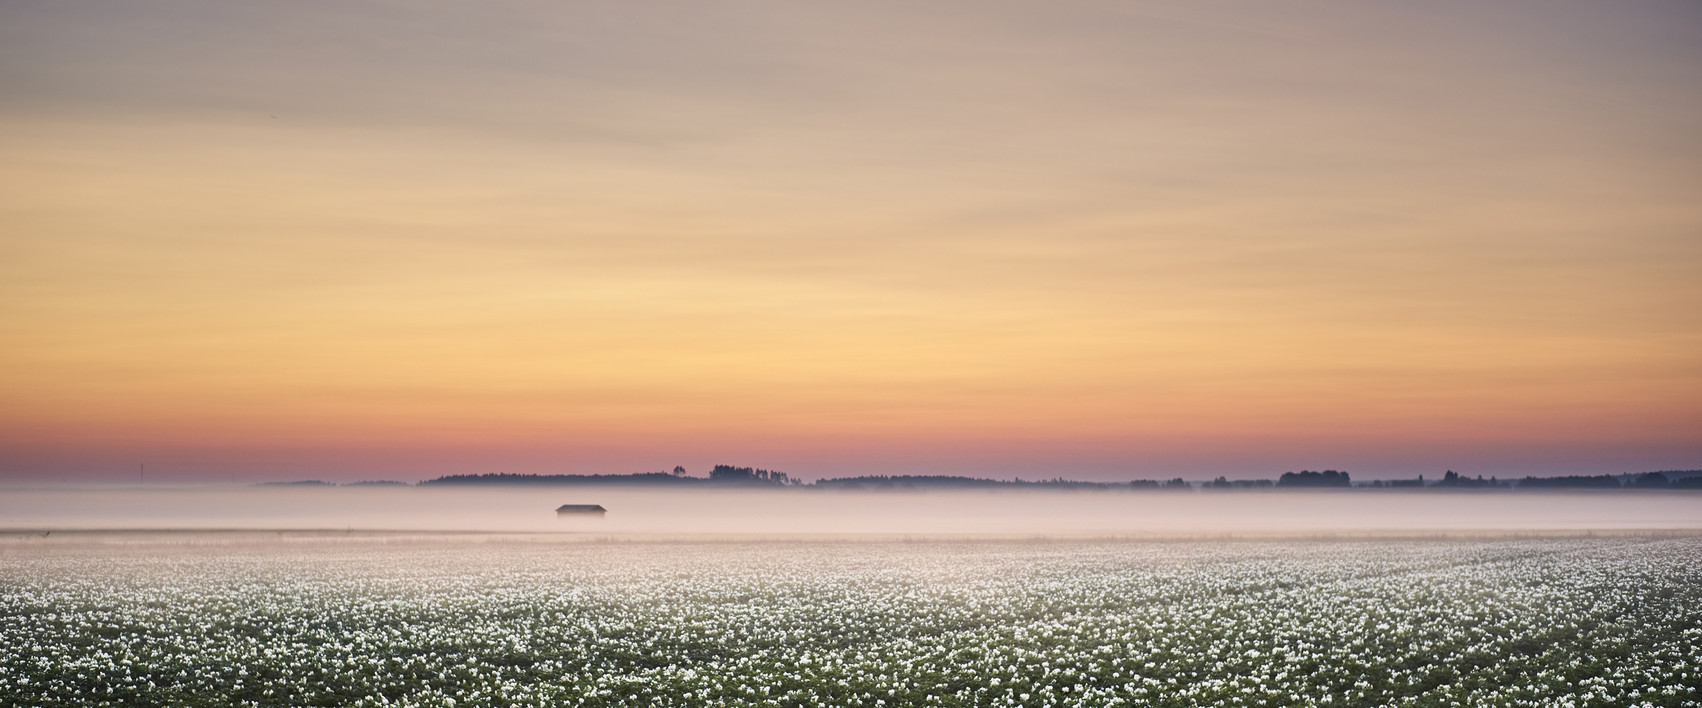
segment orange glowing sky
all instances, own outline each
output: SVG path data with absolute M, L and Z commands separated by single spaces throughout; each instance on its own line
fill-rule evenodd
M 1272 475 L 1301 467 L 1343 467 L 1364 478 L 1461 471 L 1505 475 L 1702 468 L 1702 6 L 1687 2 L 1323 3 L 902 2 L 460 3 L 23 0 L 0 9 L 0 478 L 129 479 L 139 463 L 178 479 L 401 478 L 456 472 L 635 472 L 727 462 L 785 469 L 799 475 L 938 473 L 1093 479 Z

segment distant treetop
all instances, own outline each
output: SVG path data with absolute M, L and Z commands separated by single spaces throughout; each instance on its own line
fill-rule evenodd
M 1277 487 L 1351 487 L 1351 481 L 1348 473 L 1344 471 L 1328 470 L 1320 472 L 1304 470 L 1297 472 L 1284 472 L 1276 483 Z
M 727 465 L 715 465 L 710 472 L 709 480 L 719 482 L 769 484 L 776 484 L 785 485 L 793 482 L 786 473 L 750 467 L 738 467 Z M 682 471 L 684 468 L 675 468 Z

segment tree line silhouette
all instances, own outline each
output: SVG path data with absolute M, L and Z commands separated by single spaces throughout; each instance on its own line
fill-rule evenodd
M 627 474 L 558 474 L 552 475 L 497 473 L 449 475 L 419 482 L 420 486 L 492 485 L 596 485 L 765 487 L 802 487 L 845 490 L 930 489 L 984 489 L 1129 490 L 1175 491 L 1196 489 L 1196 485 L 1179 477 L 1164 481 L 1145 479 L 1122 482 L 1095 482 L 1070 480 L 1060 477 L 1038 480 L 1004 480 L 952 475 L 875 475 L 829 478 L 807 483 L 781 471 L 717 464 L 703 477 L 692 476 L 680 465 L 671 471 Z M 1316 489 L 1384 489 L 1388 488 L 1513 490 L 1576 489 L 1632 489 L 1637 490 L 1702 489 L 1702 470 L 1648 472 L 1636 475 L 1605 475 L 1542 477 L 1528 476 L 1518 480 L 1463 476 L 1449 469 L 1440 479 L 1382 480 L 1354 484 L 1348 472 L 1331 470 L 1284 472 L 1276 479 L 1229 480 L 1221 476 L 1197 486 L 1202 490 Z M 305 484 L 273 482 L 268 485 Z

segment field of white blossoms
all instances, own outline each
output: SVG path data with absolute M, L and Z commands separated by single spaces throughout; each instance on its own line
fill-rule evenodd
M 0 549 L 0 705 L 839 706 L 1473 706 L 1702 706 L 1702 539 L 1692 538 L 1154 542 L 845 542 L 557 543 L 465 539 L 428 542 L 281 542 L 269 545 L 10 544 Z

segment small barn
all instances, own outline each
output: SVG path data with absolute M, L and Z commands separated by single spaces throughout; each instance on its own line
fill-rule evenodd
M 600 505 L 592 504 L 566 504 L 559 507 L 555 512 L 560 516 L 596 516 L 600 517 L 606 514 L 606 509 Z

